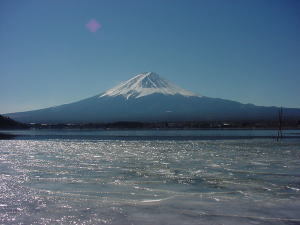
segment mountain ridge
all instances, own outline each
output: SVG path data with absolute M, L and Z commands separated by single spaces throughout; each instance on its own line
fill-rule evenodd
M 150 121 L 154 122 L 163 121 L 224 121 L 228 120 L 232 121 L 245 120 L 249 121 L 262 120 L 278 120 L 278 107 L 270 107 L 258 106 L 251 104 L 244 104 L 234 101 L 217 98 L 212 98 L 198 95 L 194 93 L 181 88 L 165 80 L 158 75 L 152 72 L 142 73 L 100 94 L 75 102 L 58 106 L 24 112 L 5 114 L 18 121 L 30 123 L 74 123 L 132 121 L 136 121 L 145 122 Z M 284 118 L 290 120 L 300 120 L 300 109 L 288 108 L 284 108 Z

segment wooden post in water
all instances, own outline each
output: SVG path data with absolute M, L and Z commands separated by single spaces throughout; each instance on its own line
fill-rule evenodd
M 277 141 L 283 137 L 282 129 L 283 119 L 283 110 L 281 106 L 280 109 L 278 111 L 278 128 Z

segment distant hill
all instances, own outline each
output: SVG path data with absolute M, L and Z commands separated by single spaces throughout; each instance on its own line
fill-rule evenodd
M 0 129 L 24 129 L 29 127 L 29 126 L 23 123 L 18 122 L 8 117 L 7 117 L 0 115 Z
M 218 98 L 212 98 L 200 95 L 181 88 L 162 78 L 158 75 L 152 72 L 146 72 L 138 75 L 121 84 L 95 96 L 72 103 L 49 108 L 24 112 L 5 114 L 18 121 L 28 123 L 112 123 L 120 121 L 137 122 L 154 122 L 165 121 L 169 122 L 194 121 L 278 121 L 278 107 L 270 107 L 258 106 L 251 104 L 244 104 L 234 101 Z M 300 121 L 300 109 L 294 108 L 283 108 L 283 116 L 285 121 Z

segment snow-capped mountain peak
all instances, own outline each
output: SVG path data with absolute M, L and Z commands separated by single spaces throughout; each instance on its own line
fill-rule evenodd
M 175 95 L 177 94 L 185 96 L 199 96 L 199 95 L 181 88 L 162 78 L 157 74 L 153 72 L 148 72 L 139 74 L 132 78 L 120 84 L 113 88 L 108 90 L 98 97 L 113 96 L 123 96 L 127 99 L 132 98 L 137 98 L 157 93 L 167 95 Z

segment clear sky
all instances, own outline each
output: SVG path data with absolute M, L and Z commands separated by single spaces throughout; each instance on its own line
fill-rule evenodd
M 300 0 L 205 0 L 50 0 L 0 0 L 0 113 L 5 113 L 35 109 L 68 103 L 98 94 L 141 72 L 152 71 L 182 87 L 205 96 L 235 100 L 244 103 L 253 103 L 257 105 L 296 107 L 300 107 Z M 92 20 L 97 21 L 100 27 L 97 31 L 87 29 L 86 24 Z

